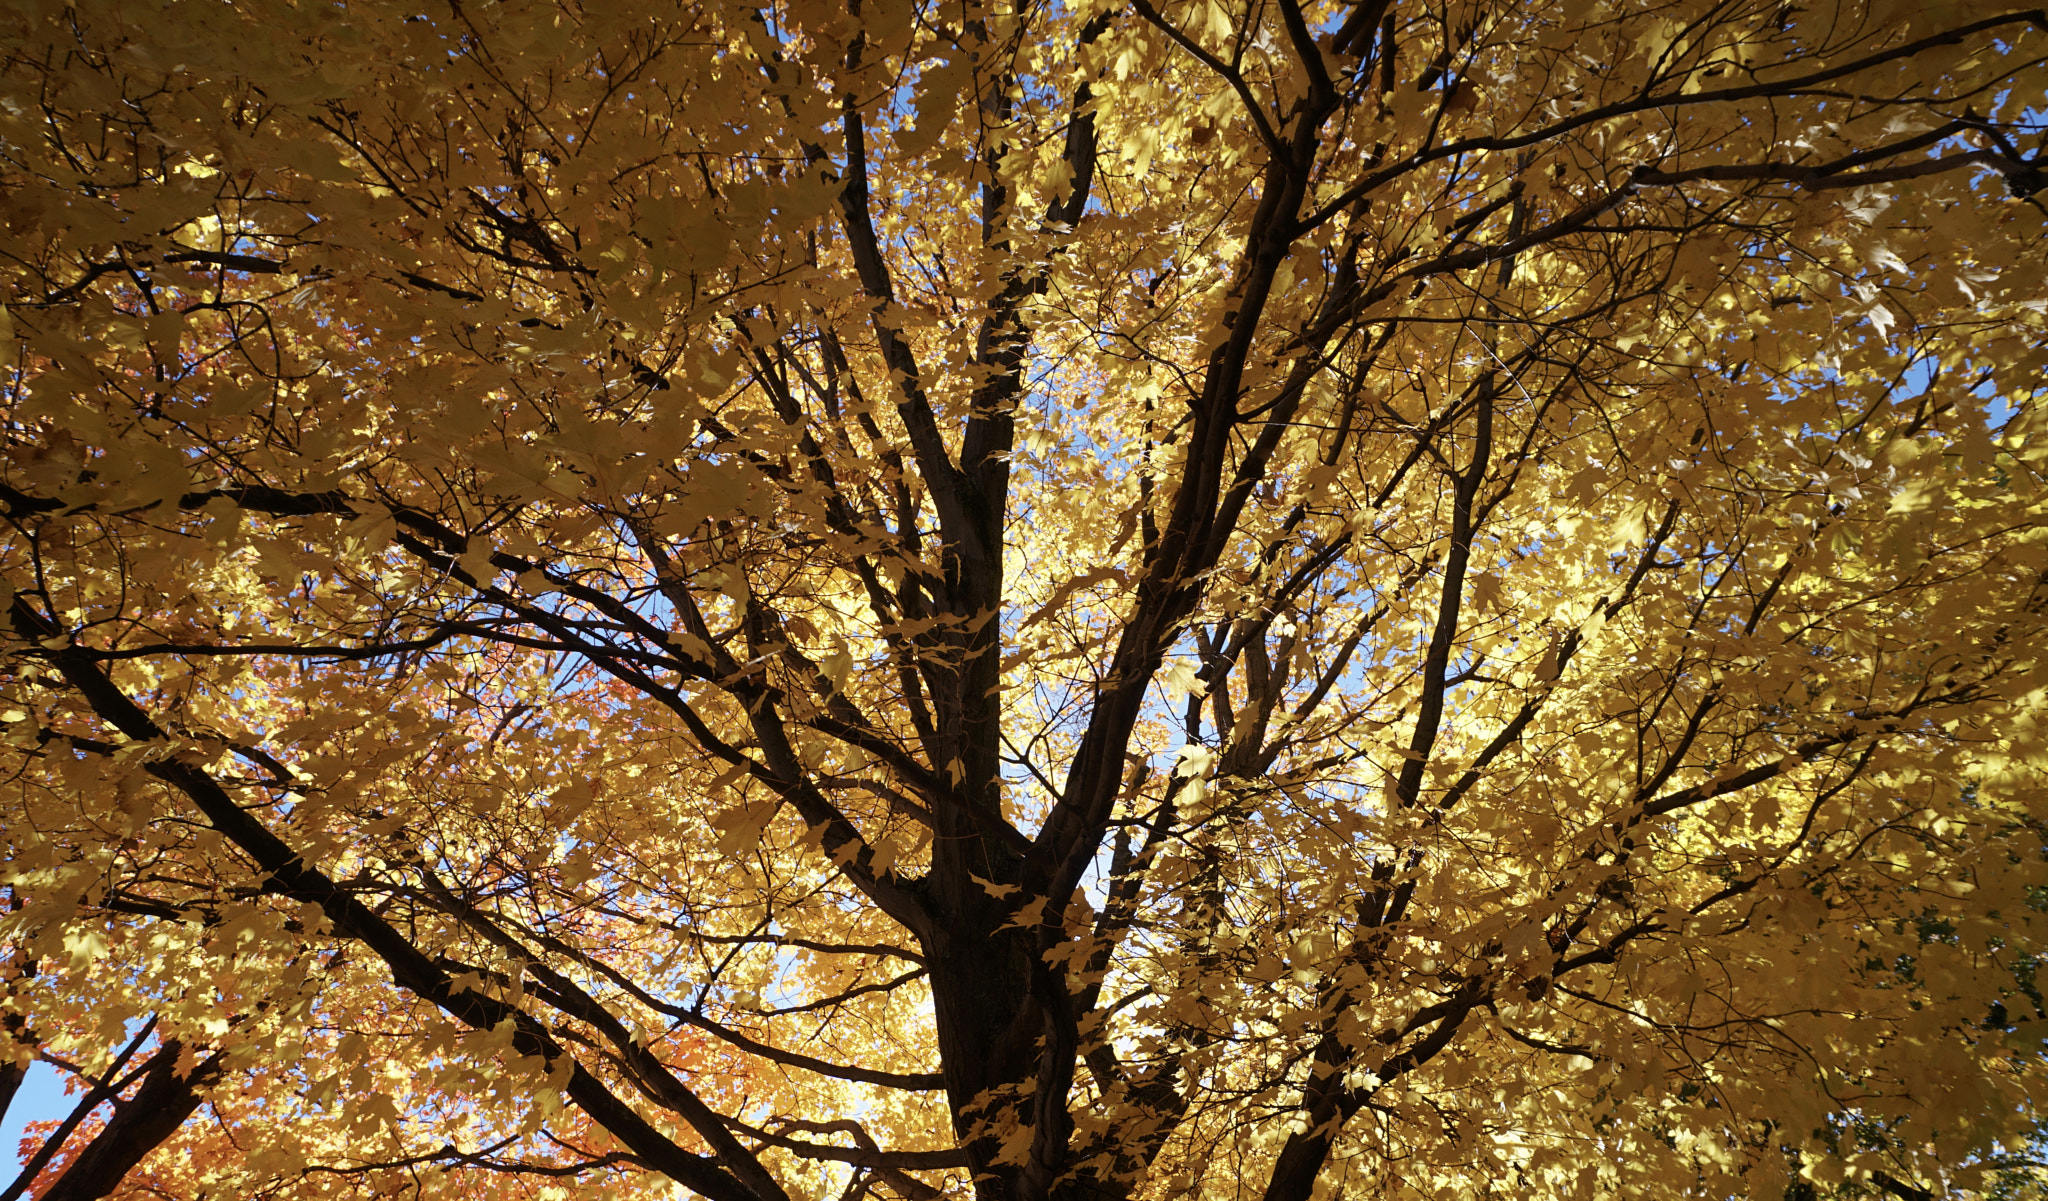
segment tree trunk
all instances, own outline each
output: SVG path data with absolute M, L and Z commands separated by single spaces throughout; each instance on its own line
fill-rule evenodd
M 41 1201 L 95 1201 L 111 1194 L 130 1170 L 181 1126 L 203 1101 L 200 1090 L 218 1082 L 222 1074 L 221 1055 L 217 1052 L 198 1063 L 188 1076 L 180 1077 L 175 1070 L 183 1046 L 174 1040 L 166 1042 L 145 1067 L 143 1083 L 135 1095 L 118 1104 L 117 1112 L 44 1196 Z

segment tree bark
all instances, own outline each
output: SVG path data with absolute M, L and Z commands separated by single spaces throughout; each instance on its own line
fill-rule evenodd
M 204 1099 L 200 1091 L 218 1082 L 223 1074 L 219 1051 L 201 1061 L 185 1076 L 178 1075 L 177 1064 L 184 1047 L 176 1040 L 168 1040 L 143 1066 L 141 1087 L 128 1100 L 116 1100 L 116 1112 L 43 1197 L 44 1201 L 92 1201 L 110 1195 L 130 1170 L 171 1135 L 190 1117 Z

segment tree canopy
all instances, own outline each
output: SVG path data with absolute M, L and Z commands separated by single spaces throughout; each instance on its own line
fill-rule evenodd
M 34 1186 L 58 1197 L 667 1196 L 743 1201 L 1895 1196 L 2004 1195 L 2040 1187 L 2029 1151 L 2048 1086 L 2037 964 L 2048 907 L 2048 401 L 2047 16 L 1975 0 L 803 0 L 747 5 L 509 0 L 25 0 L 0 9 L 0 663 L 7 773 L 0 794 L 0 1100 L 36 1056 L 124 1098 L 54 1135 Z

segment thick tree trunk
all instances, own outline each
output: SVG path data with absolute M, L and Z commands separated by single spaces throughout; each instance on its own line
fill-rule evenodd
M 175 1040 L 166 1042 L 145 1066 L 143 1084 L 133 1096 L 120 1103 L 116 1113 L 40 1201 L 95 1201 L 111 1194 L 130 1170 L 171 1135 L 190 1117 L 203 1100 L 200 1090 L 217 1082 L 223 1074 L 219 1052 L 199 1062 L 186 1077 L 175 1072 L 182 1046 Z
M 25 1067 L 11 1062 L 0 1063 L 0 1117 L 4 1117 L 9 1108 L 25 1075 Z

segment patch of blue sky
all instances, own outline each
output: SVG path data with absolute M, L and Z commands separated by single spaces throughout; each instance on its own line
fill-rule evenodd
M 15 1165 L 24 1164 L 40 1144 L 40 1140 L 26 1140 L 26 1127 L 32 1123 L 59 1121 L 68 1115 L 77 1103 L 77 1096 L 67 1093 L 64 1075 L 52 1065 L 38 1061 L 31 1064 L 19 1088 L 0 1121 L 0 1156 L 10 1157 Z

